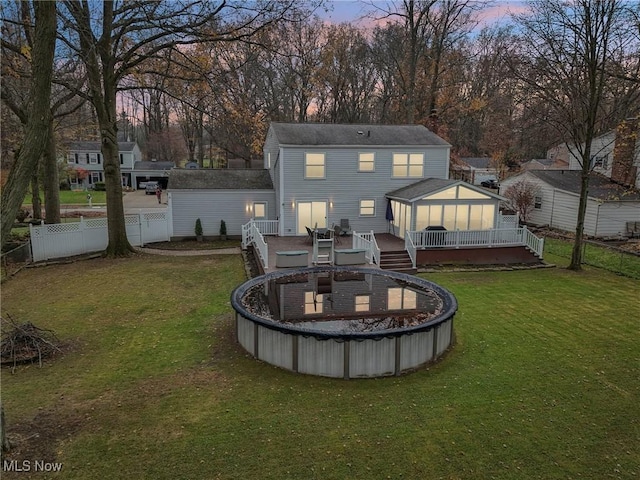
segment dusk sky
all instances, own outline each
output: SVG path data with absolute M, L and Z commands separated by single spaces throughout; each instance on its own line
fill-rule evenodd
M 320 15 L 329 19 L 336 23 L 346 22 L 359 23 L 365 11 L 371 9 L 370 2 L 365 3 L 357 0 L 332 0 L 333 10 L 325 14 Z M 481 15 L 481 26 L 508 19 L 509 13 L 517 13 L 526 10 L 526 0 L 496 0 L 493 6 L 485 9 Z M 386 2 L 380 1 L 381 8 Z

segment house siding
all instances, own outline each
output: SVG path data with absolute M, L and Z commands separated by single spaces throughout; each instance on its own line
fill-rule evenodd
M 195 222 L 199 217 L 202 223 L 204 236 L 219 236 L 220 220 L 225 220 L 228 236 L 240 236 L 242 232 L 241 226 L 247 223 L 254 215 L 247 210 L 247 206 L 256 202 L 267 202 L 267 219 L 276 219 L 276 208 L 275 195 L 273 191 L 243 190 L 236 191 L 226 190 L 187 190 L 183 191 L 175 190 L 169 192 L 169 207 L 172 213 L 173 223 L 173 237 L 178 238 L 195 236 Z
M 597 230 L 595 236 L 617 236 L 626 234 L 626 222 L 640 222 L 640 202 L 608 202 L 600 205 L 597 215 Z
M 542 197 L 542 209 L 532 209 L 528 222 L 534 225 L 547 225 L 551 227 L 571 232 L 575 231 L 577 223 L 577 215 L 579 203 L 579 195 L 554 188 L 547 183 L 529 173 L 525 173 L 508 179 L 502 182 L 500 192 L 503 196 L 508 187 L 519 180 L 523 179 L 538 186 L 539 193 Z M 618 235 L 625 232 L 626 222 L 635 221 L 640 221 L 640 202 L 632 201 L 623 202 L 615 201 L 602 202 L 588 197 L 587 208 L 585 213 L 584 234 L 591 236 L 608 237 Z
M 606 157 L 608 161 L 608 165 L 606 169 L 600 168 L 595 168 L 594 171 L 601 173 L 611 178 L 611 174 L 613 159 L 613 151 L 615 144 L 615 131 L 613 131 L 592 139 L 591 156 Z M 568 157 L 570 170 L 581 170 L 582 168 L 578 152 L 574 145 L 568 145 L 569 154 Z
M 537 194 L 542 197 L 541 209 L 532 208 L 529 214 L 528 222 L 535 225 L 550 225 L 553 215 L 554 191 L 553 187 L 535 176 L 527 172 L 523 174 L 508 178 L 502 181 L 500 185 L 500 195 L 504 196 L 507 189 L 518 181 L 523 180 L 537 187 Z
M 448 178 L 449 156 L 449 147 L 399 147 L 388 147 L 365 148 L 359 147 L 282 147 L 283 153 L 280 157 L 282 175 L 286 180 L 286 186 L 279 201 L 283 204 L 281 235 L 295 235 L 298 230 L 295 205 L 299 201 L 326 201 L 328 205 L 327 226 L 339 223 L 341 218 L 348 218 L 352 230 L 361 231 L 387 232 L 387 222 L 385 218 L 386 206 L 385 194 L 425 178 Z M 392 157 L 394 153 L 424 153 L 423 177 L 418 178 L 392 178 Z M 325 179 L 304 179 L 304 160 L 306 152 L 325 153 Z M 375 152 L 375 172 L 358 172 L 358 165 L 360 152 Z M 360 217 L 359 204 L 360 199 L 375 199 L 375 217 Z M 280 184 L 279 171 L 274 182 L 277 190 Z

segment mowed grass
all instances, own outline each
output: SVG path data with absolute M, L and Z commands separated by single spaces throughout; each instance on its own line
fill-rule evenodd
M 19 430 L 33 421 L 33 434 L 52 426 L 57 433 L 50 453 L 64 468 L 57 478 L 250 479 L 489 479 L 637 478 L 640 473 L 640 302 L 638 281 L 590 268 L 574 273 L 561 268 L 507 272 L 442 273 L 422 275 L 454 291 L 460 306 L 455 323 L 457 344 L 442 362 L 401 377 L 347 381 L 298 375 L 255 361 L 234 343 L 230 292 L 245 279 L 240 256 L 192 257 L 143 256 L 120 260 L 99 259 L 68 265 L 27 270 L 3 285 L 1 309 L 21 321 L 30 321 L 74 342 L 74 350 L 41 368 L 23 367 L 14 375 L 2 369 L 2 399 L 10 426 Z M 4 478 L 25 478 L 29 475 L 5 473 Z
M 87 194 L 91 194 L 92 200 L 92 204 L 102 204 L 106 203 L 106 191 L 80 191 L 60 190 L 59 194 L 60 196 L 60 204 L 88 205 Z M 27 193 L 23 202 L 23 206 L 28 208 L 31 206 L 32 198 L 32 193 Z M 42 194 L 40 193 L 41 201 L 44 201 Z

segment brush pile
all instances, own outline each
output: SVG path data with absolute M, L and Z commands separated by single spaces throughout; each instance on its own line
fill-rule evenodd
M 0 356 L 0 363 L 3 365 L 13 365 L 14 370 L 16 365 L 28 362 L 36 363 L 36 360 L 41 368 L 43 359 L 51 358 L 54 354 L 61 352 L 61 343 L 51 330 L 43 329 L 37 327 L 30 322 L 19 324 L 8 315 L 0 318 L 1 331 Z

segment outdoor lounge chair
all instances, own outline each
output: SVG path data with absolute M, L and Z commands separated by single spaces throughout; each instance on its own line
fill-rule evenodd
M 341 232 L 340 230 L 340 235 L 347 235 L 351 234 L 351 228 L 349 224 L 349 220 L 347 219 L 341 219 L 340 222 L 340 226 Z

